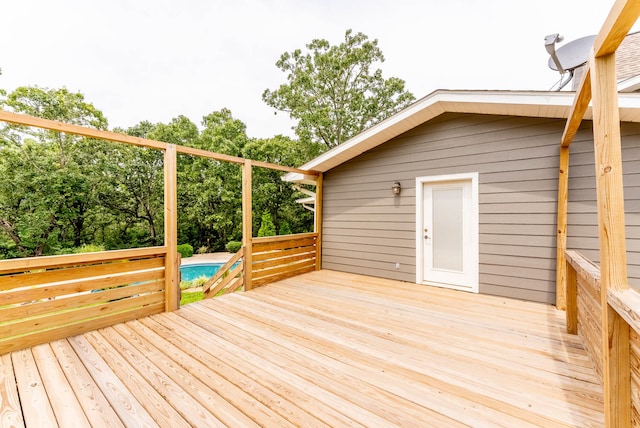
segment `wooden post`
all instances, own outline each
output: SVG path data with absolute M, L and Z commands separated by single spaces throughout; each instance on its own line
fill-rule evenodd
M 565 253 L 567 246 L 567 226 L 568 204 L 569 172 L 569 146 L 560 146 L 560 153 L 559 177 L 558 192 L 557 240 L 556 280 L 556 307 L 561 310 L 565 310 L 567 299 L 572 298 L 567 293 L 567 265 Z
M 577 275 L 576 270 L 565 260 L 566 284 L 567 297 L 566 302 L 566 326 L 568 334 L 577 334 L 578 330 L 577 303 Z M 566 256 L 563 258 L 566 260 Z
M 252 165 L 251 160 L 245 160 L 242 169 L 242 222 L 244 254 L 244 291 L 252 290 L 252 214 Z
M 323 199 L 323 175 L 321 172 L 316 178 L 316 186 L 314 212 L 314 231 L 317 235 L 316 242 L 316 270 L 321 270 L 322 264 L 322 221 Z
M 164 154 L 164 244 L 167 250 L 165 261 L 165 312 L 173 311 L 179 308 L 178 292 L 179 288 L 179 266 L 177 246 L 177 154 L 175 145 L 168 144 Z
M 592 81 L 594 144 L 600 250 L 602 321 L 603 372 L 606 427 L 631 427 L 631 401 L 629 355 L 629 334 L 628 327 L 607 303 L 607 289 L 628 289 L 627 277 L 622 161 L 617 86 L 615 64 L 615 53 L 591 59 L 591 77 Z

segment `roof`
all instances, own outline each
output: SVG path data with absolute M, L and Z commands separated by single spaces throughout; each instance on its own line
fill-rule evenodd
M 377 124 L 301 166 L 299 169 L 320 172 L 325 172 L 361 154 L 386 142 L 395 137 L 444 113 L 462 113 L 504 115 L 530 117 L 542 117 L 566 119 L 574 100 L 575 92 L 521 91 L 471 91 L 437 90 L 381 122 Z M 620 119 L 627 122 L 640 122 L 640 94 L 634 93 L 619 93 Z M 286 181 L 314 182 L 300 173 L 289 173 L 282 178 Z M 591 107 L 584 116 L 586 120 L 591 119 Z

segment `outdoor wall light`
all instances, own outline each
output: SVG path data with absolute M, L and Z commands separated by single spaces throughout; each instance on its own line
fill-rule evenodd
M 392 190 L 395 195 L 399 195 L 401 192 L 401 186 L 399 182 L 395 182 L 392 187 Z

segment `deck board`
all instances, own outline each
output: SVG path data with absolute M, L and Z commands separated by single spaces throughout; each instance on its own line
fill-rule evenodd
M 1 356 L 0 402 L 3 425 L 28 426 L 111 426 L 407 426 L 515 426 L 594 427 L 603 426 L 603 394 L 595 368 L 577 337 L 564 333 L 564 314 L 551 306 L 323 270 L 290 278 L 244 293 L 235 293 L 189 305 L 175 312 L 159 314 Z

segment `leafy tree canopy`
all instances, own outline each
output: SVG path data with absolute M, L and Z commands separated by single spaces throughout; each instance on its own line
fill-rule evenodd
M 306 53 L 299 49 L 284 53 L 276 64 L 287 76 L 287 82 L 275 90 L 265 90 L 261 98 L 270 106 L 285 112 L 298 121 L 295 131 L 303 143 L 313 142 L 322 144 L 325 150 L 334 147 L 406 106 L 415 99 L 405 88 L 405 81 L 395 77 L 385 79 L 376 64 L 384 62 L 384 57 L 378 45 L 378 40 L 369 40 L 368 36 L 347 30 L 344 41 L 336 46 L 323 39 L 314 39 L 307 47 Z

